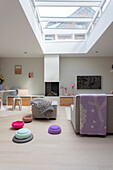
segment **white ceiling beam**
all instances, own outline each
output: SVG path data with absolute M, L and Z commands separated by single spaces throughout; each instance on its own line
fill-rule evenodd
M 82 30 L 78 29 L 43 29 L 43 33 L 46 34 L 74 34 L 72 33 L 77 34 L 85 34 L 86 33 L 86 29 L 80 29 Z
M 55 2 L 51 1 L 53 2 L 37 2 L 35 3 L 37 7 L 99 7 L 100 6 L 100 2 L 87 1 L 77 2 L 79 1 L 73 2 Z
M 81 23 L 86 22 L 91 22 L 92 18 L 66 18 L 60 17 L 62 18 L 57 17 L 59 18 L 55 17 L 40 17 L 40 22 L 83 22 Z
M 68 3 L 73 2 L 101 2 L 103 0 L 32 0 L 36 3 L 37 2 L 70 2 Z

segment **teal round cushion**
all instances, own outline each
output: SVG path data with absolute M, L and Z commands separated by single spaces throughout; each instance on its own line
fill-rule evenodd
M 15 137 L 18 139 L 24 139 L 28 138 L 31 134 L 31 131 L 27 128 L 23 128 L 19 129 L 16 133 Z

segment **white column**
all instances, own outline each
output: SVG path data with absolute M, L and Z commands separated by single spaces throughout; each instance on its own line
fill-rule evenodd
M 59 55 L 45 55 L 44 58 L 44 81 L 47 82 L 59 82 Z

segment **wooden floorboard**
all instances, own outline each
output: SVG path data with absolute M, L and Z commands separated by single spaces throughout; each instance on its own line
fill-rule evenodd
M 21 144 L 17 144 L 11 141 L 16 132 L 15 130 L 10 129 L 12 121 L 20 119 L 22 116 L 22 114 L 18 115 L 0 118 L 0 170 L 30 170 L 113 170 L 113 137 L 111 134 L 105 138 L 97 137 L 85 137 L 87 136 L 81 137 L 80 135 L 76 135 L 74 131 L 70 121 L 67 120 L 65 111 L 65 107 L 58 107 L 58 113 L 57 120 L 34 120 L 30 123 L 25 125 L 24 127 L 29 128 L 32 132 L 34 136 L 33 140 L 27 143 Z M 48 127 L 53 124 L 57 124 L 60 125 L 62 129 L 62 133 L 59 135 L 52 135 L 48 134 Z

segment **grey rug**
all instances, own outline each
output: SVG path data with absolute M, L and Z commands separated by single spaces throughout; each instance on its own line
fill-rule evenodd
M 24 114 L 31 113 L 31 107 L 29 106 L 22 106 L 22 110 L 20 111 L 18 106 L 16 107 L 14 111 L 12 111 L 12 106 L 3 106 L 5 107 L 5 111 L 0 111 L 0 117 L 13 116 L 14 115 L 21 114 L 26 113 Z

